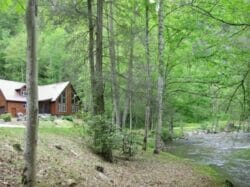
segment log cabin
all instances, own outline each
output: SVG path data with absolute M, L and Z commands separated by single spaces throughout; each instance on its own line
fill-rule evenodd
M 79 108 L 80 100 L 70 82 L 62 82 L 53 84 L 38 86 L 38 92 L 39 112 L 40 114 L 63 115 L 70 115 L 78 111 Z M 26 98 L 27 94 L 26 87 L 25 83 L 6 80 L 0 79 L 0 114 L 6 113 L 10 113 L 14 117 L 16 117 L 18 113 L 26 114 Z

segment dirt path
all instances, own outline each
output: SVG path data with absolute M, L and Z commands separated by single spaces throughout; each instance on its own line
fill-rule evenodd
M 9 122 L 4 122 L 4 121 L 0 119 L 0 128 L 24 128 L 25 126 L 23 121 L 17 121 L 17 119 L 15 118 L 11 118 L 13 119 Z
M 25 126 L 23 124 L 17 125 L 10 124 L 2 123 L 0 121 L 0 128 L 25 128 Z

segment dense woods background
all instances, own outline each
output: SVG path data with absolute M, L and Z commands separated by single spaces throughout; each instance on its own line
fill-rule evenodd
M 164 1 L 163 12 L 163 39 L 164 49 L 160 71 L 164 78 L 163 105 L 163 127 L 171 129 L 172 124 L 179 125 L 183 122 L 203 122 L 216 124 L 220 120 L 244 120 L 250 117 L 250 82 L 249 41 L 249 12 L 250 6 L 248 0 L 236 0 L 232 1 L 222 0 L 178 0 L 174 1 Z M 145 122 L 146 106 L 150 106 L 150 114 L 148 119 L 151 127 L 155 126 L 158 117 L 157 104 L 157 84 L 159 73 L 158 60 L 158 3 L 153 1 L 133 0 L 135 1 L 121 0 L 117 1 L 105 1 L 103 7 L 103 44 L 102 51 L 105 106 L 105 113 L 110 117 L 115 116 L 121 124 L 135 128 L 143 127 Z M 92 99 L 91 92 L 89 43 L 90 35 L 88 3 L 83 0 L 53 0 L 53 1 L 38 1 L 39 29 L 38 53 L 39 73 L 39 83 L 44 84 L 68 80 L 72 82 L 83 102 L 84 111 L 91 111 Z M 24 21 L 24 6 L 20 6 L 19 1 L 8 1 L 8 7 L 0 12 L 0 78 L 21 81 L 25 81 L 26 43 L 26 37 Z M 92 2 L 93 39 L 96 40 L 97 23 L 96 19 L 97 15 L 96 2 Z M 96 61 L 98 50 L 94 42 L 94 61 Z

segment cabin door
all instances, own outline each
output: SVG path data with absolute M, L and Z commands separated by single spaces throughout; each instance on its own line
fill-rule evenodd
M 11 113 L 13 117 L 16 117 L 17 113 L 16 108 L 11 108 Z
M 39 113 L 42 114 L 49 114 L 50 112 L 50 103 L 48 102 L 39 102 Z

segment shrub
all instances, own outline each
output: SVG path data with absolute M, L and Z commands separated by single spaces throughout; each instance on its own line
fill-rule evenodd
M 138 136 L 135 134 L 137 133 L 129 132 L 124 131 L 123 133 L 122 131 L 122 153 L 127 159 L 136 155 L 138 151 L 138 141 L 139 143 Z
M 63 116 L 62 119 L 65 120 L 73 122 L 73 117 L 71 116 Z
M 208 130 L 208 124 L 206 123 L 201 123 L 200 126 L 201 130 Z
M 53 122 L 54 120 L 55 122 L 56 117 L 54 116 L 50 116 L 50 119 L 49 120 Z
M 116 128 L 117 127 L 110 122 L 112 121 L 105 117 L 99 116 L 95 116 L 88 119 L 87 123 L 89 127 L 88 132 L 89 136 L 90 134 L 91 140 L 90 144 L 95 153 L 99 154 L 104 160 L 111 162 L 113 161 L 113 152 L 116 150 L 122 154 L 127 159 L 136 155 L 138 151 L 138 146 L 140 141 L 136 133 L 132 132 L 128 132 L 125 130 L 122 132 Z
M 116 143 L 117 143 L 116 138 L 117 140 L 116 132 L 115 134 L 116 130 L 114 126 L 113 126 L 111 122 L 104 117 L 100 116 L 94 116 L 96 117 L 92 117 L 91 120 L 87 121 L 90 126 L 89 134 L 92 136 L 92 147 L 95 152 L 100 155 L 107 161 L 112 162 L 113 160 L 113 149 L 117 148 L 118 147 Z
M 8 113 L 0 115 L 0 119 L 2 119 L 6 122 L 10 122 L 11 120 L 11 114 Z
M 165 145 L 168 143 L 173 141 L 173 137 L 172 136 L 169 132 L 168 130 L 164 129 L 163 130 L 161 136 L 161 138 Z
M 76 118 L 77 118 L 82 120 L 86 122 L 90 120 L 91 122 L 92 114 L 91 113 L 83 111 L 79 111 L 75 114 Z

